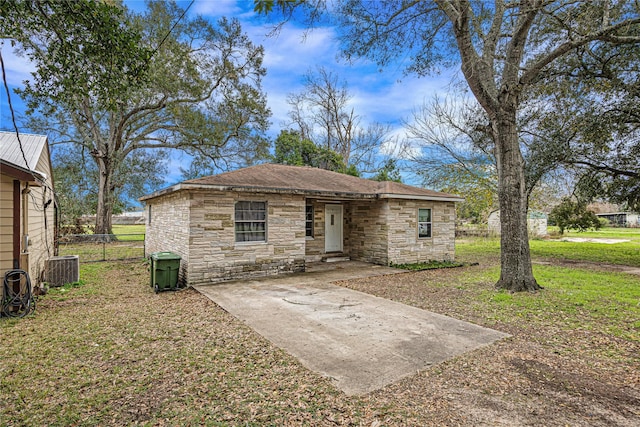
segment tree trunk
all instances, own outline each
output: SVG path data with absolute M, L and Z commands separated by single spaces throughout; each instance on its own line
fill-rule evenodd
M 529 291 L 533 292 L 543 288 L 537 284 L 533 275 L 528 237 L 527 218 L 528 201 L 525 182 L 524 161 L 519 144 L 516 122 L 516 115 L 515 111 L 501 112 L 494 121 L 494 138 L 496 145 L 496 157 L 498 169 L 498 184 L 501 230 L 501 276 L 495 287 L 513 292 Z
M 99 171 L 99 182 L 96 218 L 95 234 L 112 234 L 113 191 L 111 183 L 112 175 L 109 165 L 103 158 L 97 158 L 97 163 Z

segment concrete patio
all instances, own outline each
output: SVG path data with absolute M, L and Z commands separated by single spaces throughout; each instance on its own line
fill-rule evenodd
M 438 363 L 508 336 L 507 334 L 399 303 L 334 285 L 335 281 L 374 276 L 406 273 L 401 270 L 358 262 L 349 261 L 337 263 L 319 263 L 310 265 L 304 273 L 246 281 L 200 286 L 195 288 L 227 311 L 243 321 L 261 335 L 297 358 L 304 366 L 329 378 L 347 395 L 360 395 L 375 390 Z

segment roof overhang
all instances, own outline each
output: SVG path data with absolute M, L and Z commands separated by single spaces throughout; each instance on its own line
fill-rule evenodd
M 378 197 L 382 199 L 402 199 L 419 200 L 432 201 L 455 202 L 463 202 L 465 199 L 461 197 L 454 197 L 456 196 L 448 197 L 444 197 L 425 195 L 415 195 L 386 193 L 384 194 L 379 194 Z
M 378 195 L 343 192 L 333 192 L 298 189 L 249 186 L 220 185 L 204 184 L 180 183 L 175 185 L 155 192 L 139 198 L 139 201 L 145 201 L 180 191 L 193 190 L 218 191 L 224 192 L 229 191 L 234 192 L 257 193 L 299 195 L 328 198 L 338 198 L 344 200 L 376 199 Z
M 5 161 L 0 160 L 0 169 L 1 173 L 9 176 L 20 181 L 27 182 L 32 186 L 41 186 L 43 181 L 47 178 L 44 175 L 36 171 L 32 171 Z
M 596 213 L 596 215 L 637 215 L 637 213 L 633 212 L 613 212 L 609 213 Z
M 465 198 L 457 197 L 441 197 L 425 195 L 383 194 L 342 192 L 333 192 L 303 189 L 279 188 L 248 186 L 218 185 L 208 184 L 180 183 L 155 192 L 138 199 L 142 202 L 180 191 L 195 190 L 216 191 L 227 192 L 225 191 L 252 193 L 284 194 L 293 195 L 300 195 L 317 198 L 321 198 L 339 200 L 364 200 L 387 199 L 404 199 L 434 201 L 451 202 L 462 202 Z

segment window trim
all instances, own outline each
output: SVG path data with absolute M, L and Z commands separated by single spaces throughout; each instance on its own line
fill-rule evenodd
M 308 239 L 313 239 L 315 236 L 315 229 L 314 220 L 315 210 L 313 205 L 305 205 L 305 237 Z M 308 215 L 308 209 L 310 209 L 311 218 L 309 220 Z M 310 230 L 310 234 L 306 233 Z M 307 226 L 310 225 L 310 227 Z
M 431 239 L 433 238 L 433 208 L 417 208 L 417 235 L 418 239 L 422 240 Z M 428 224 L 429 236 L 420 236 L 420 224 Z M 429 210 L 429 221 L 420 221 L 420 210 Z
M 267 243 L 268 237 L 268 204 L 266 200 L 236 200 L 234 204 L 234 240 L 235 244 L 260 244 Z M 236 218 L 237 211 L 237 207 L 239 203 L 247 203 L 245 202 L 254 203 L 260 203 L 264 204 L 264 220 L 259 220 L 239 221 L 242 223 L 264 223 L 264 240 L 238 240 L 238 231 L 236 228 L 237 223 L 239 222 Z

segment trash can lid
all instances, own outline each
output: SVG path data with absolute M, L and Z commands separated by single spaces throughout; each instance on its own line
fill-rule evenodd
M 176 254 L 172 252 L 165 251 L 163 252 L 156 252 L 151 254 L 150 256 L 155 260 L 179 260 L 181 259 L 180 255 Z

